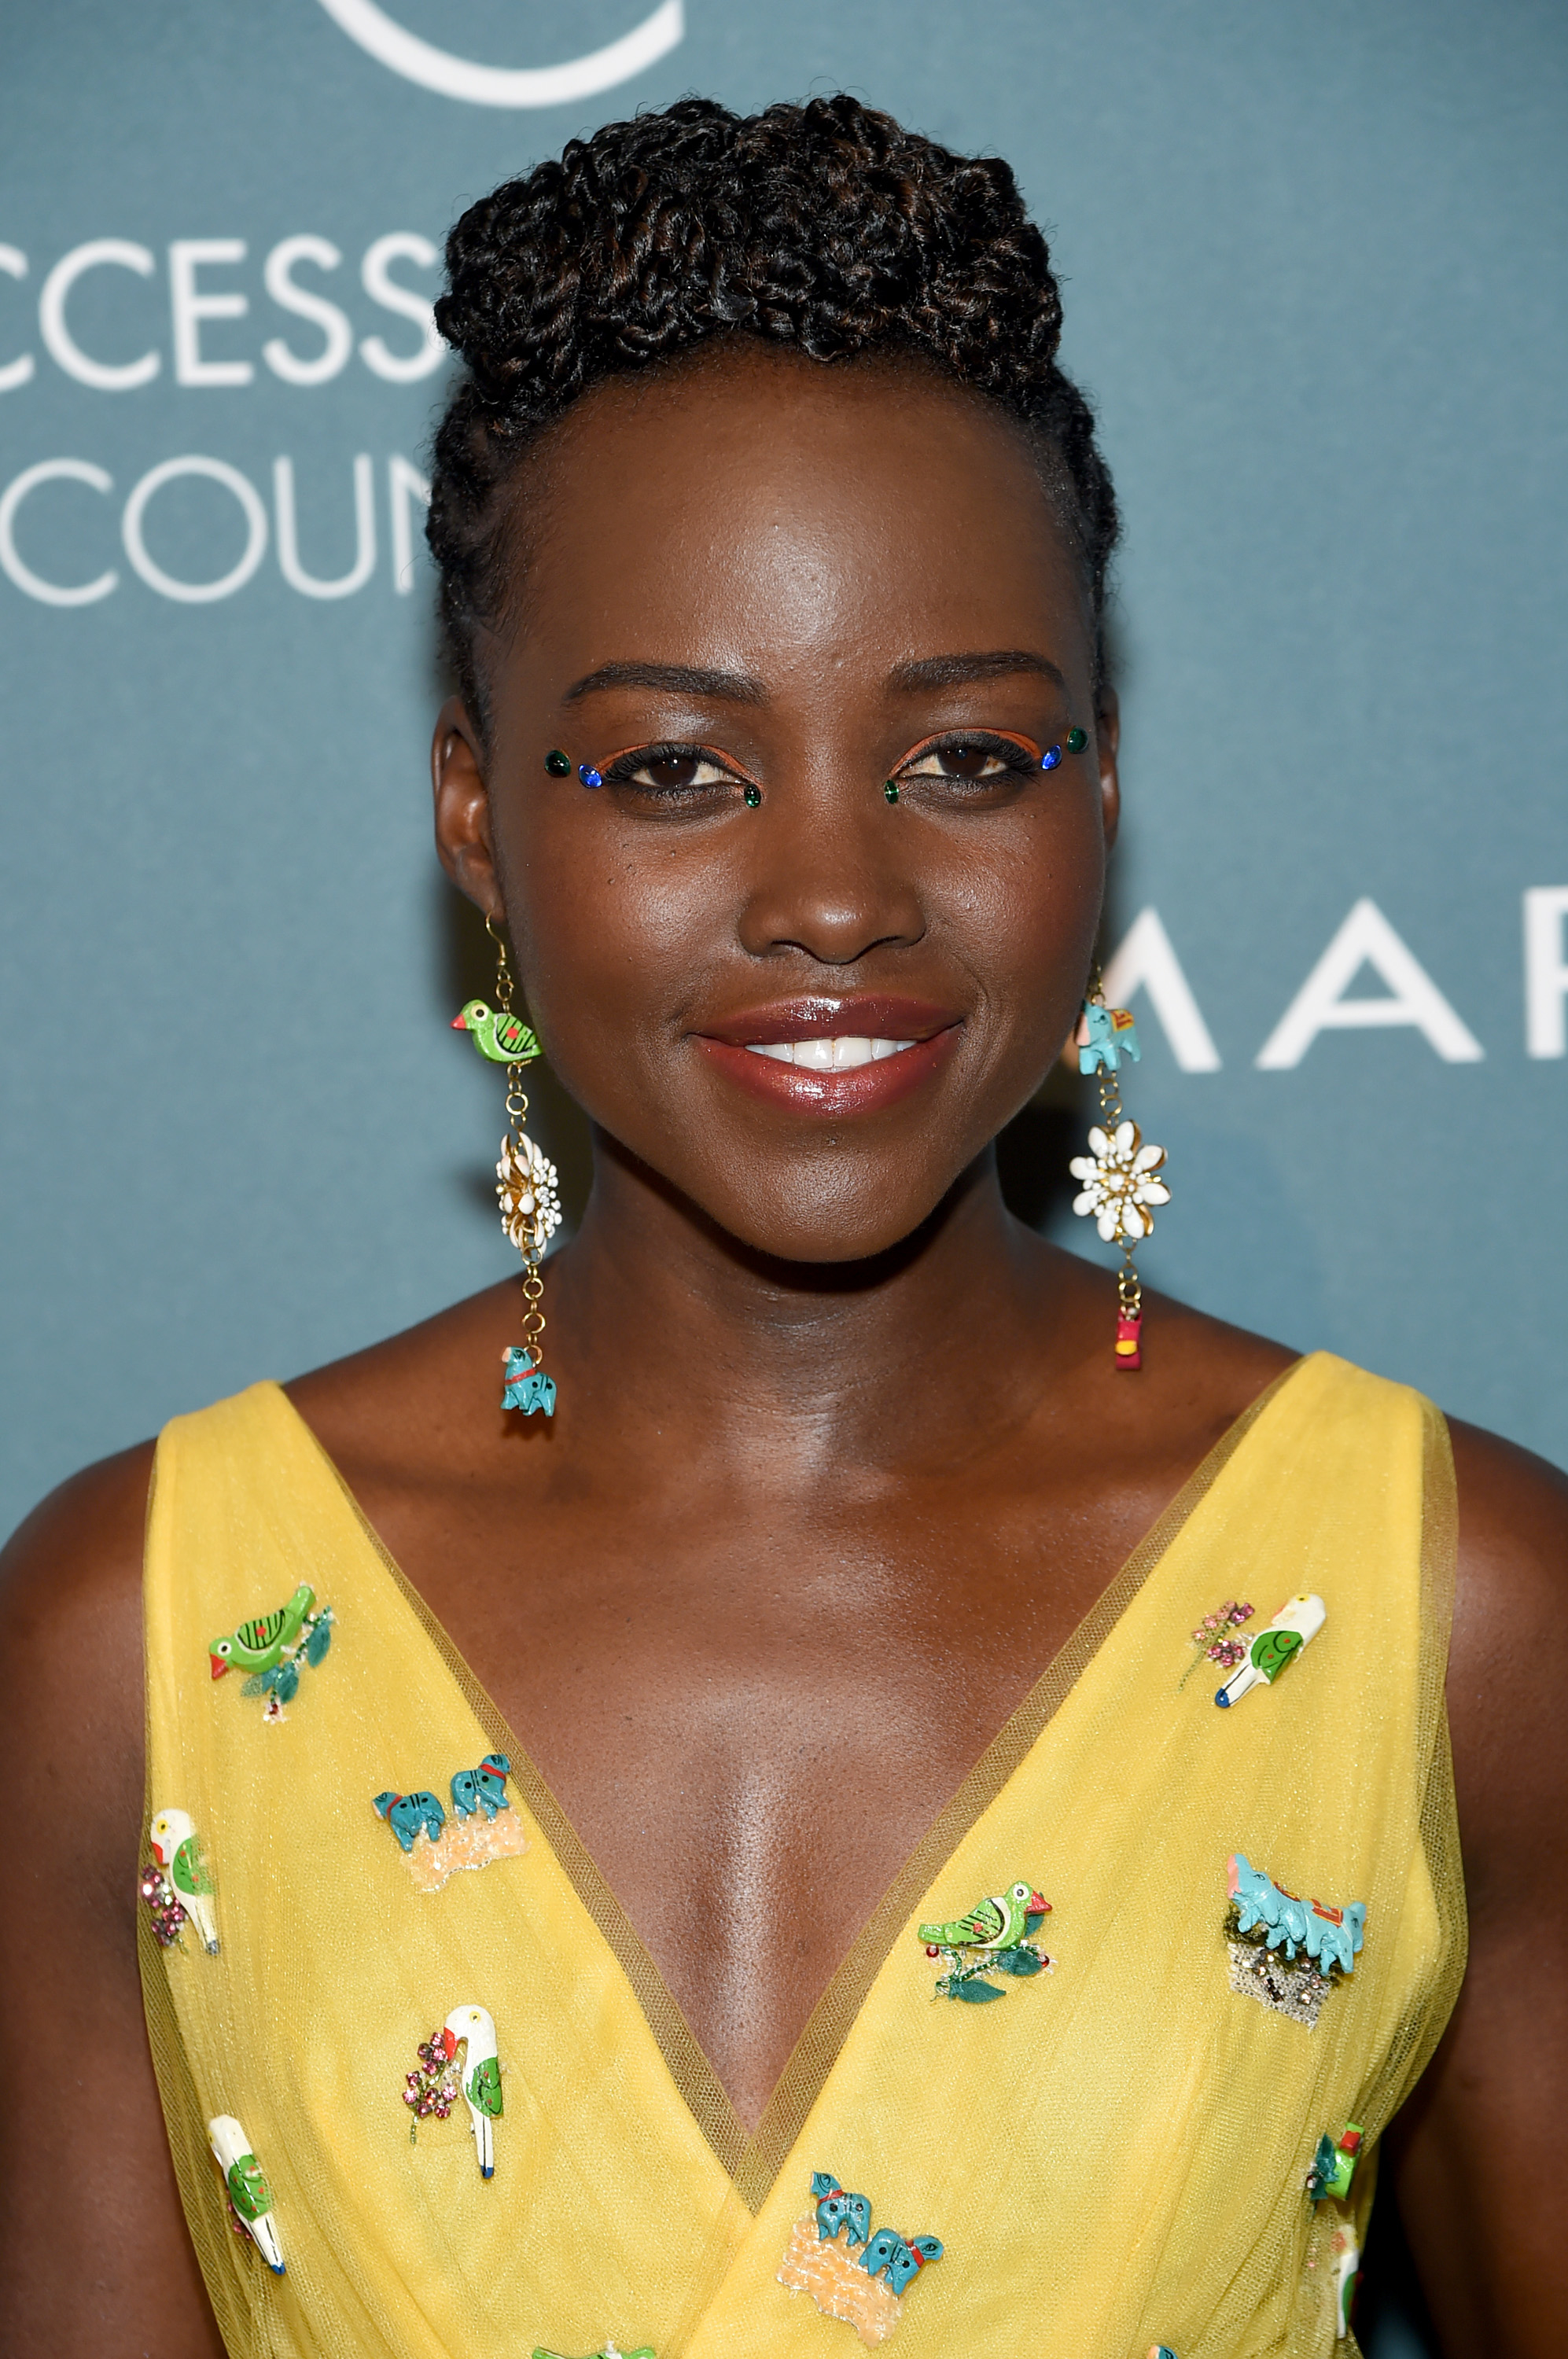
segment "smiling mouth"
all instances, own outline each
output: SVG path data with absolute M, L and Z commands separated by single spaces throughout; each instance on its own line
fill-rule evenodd
M 748 1053 L 817 1072 L 853 1071 L 904 1054 L 918 1044 L 913 1040 L 842 1035 L 828 1037 L 819 1036 L 792 1040 L 742 1043 Z
M 953 1008 L 902 995 L 857 994 L 844 1000 L 807 997 L 751 1009 L 707 1026 L 694 1038 L 704 1060 L 755 1099 L 797 1115 L 837 1118 L 884 1111 L 916 1093 L 944 1068 L 964 1029 L 964 1017 Z

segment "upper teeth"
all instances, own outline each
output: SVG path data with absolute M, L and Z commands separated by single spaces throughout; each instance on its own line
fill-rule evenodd
M 749 1052 L 809 1069 L 840 1071 L 850 1070 L 896 1055 L 916 1045 L 912 1041 L 853 1036 L 813 1037 L 800 1040 L 746 1044 Z

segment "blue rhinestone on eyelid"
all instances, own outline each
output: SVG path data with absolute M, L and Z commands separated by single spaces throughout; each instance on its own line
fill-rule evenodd
M 1049 747 L 1041 757 L 1040 764 L 1041 771 L 1049 771 L 1059 766 L 1062 758 L 1062 747 L 1058 744 Z
M 583 786 L 589 788 L 599 788 L 604 783 L 602 775 L 598 769 L 587 764 L 578 765 L 580 777 Z

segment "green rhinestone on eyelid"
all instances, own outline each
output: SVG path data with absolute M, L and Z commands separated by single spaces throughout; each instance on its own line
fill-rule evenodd
M 548 773 L 554 777 L 566 777 L 571 775 L 572 764 L 568 756 L 561 749 L 552 749 L 546 754 L 544 766 Z
M 888 778 L 884 785 L 884 795 L 889 804 L 896 804 L 899 799 L 899 789 L 895 780 Z
M 1087 745 L 1087 733 L 1081 727 L 1075 726 L 1068 733 L 1065 742 L 1067 752 L 1075 755 L 1082 752 Z
M 761 791 L 754 785 L 748 783 L 744 789 L 744 800 L 748 807 L 754 809 L 759 806 L 762 800 Z

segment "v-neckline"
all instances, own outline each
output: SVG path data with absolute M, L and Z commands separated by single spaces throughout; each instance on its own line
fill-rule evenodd
M 492 1743 L 511 1763 L 511 1776 L 543 1838 L 626 1977 L 675 2086 L 746 2209 L 755 2216 L 792 2150 L 898 1933 L 979 1818 L 1017 1774 L 1051 1720 L 1083 1676 L 1152 1572 L 1279 1392 L 1306 1363 L 1303 1357 L 1279 1373 L 1221 1435 L 1008 1716 L 884 1891 L 819 1996 L 754 2131 L 747 2129 L 636 1928 L 532 1758 L 434 1612 L 387 1548 L 338 1466 L 281 1386 L 278 1392 L 331 1476 L 379 1562 L 430 1640 Z

